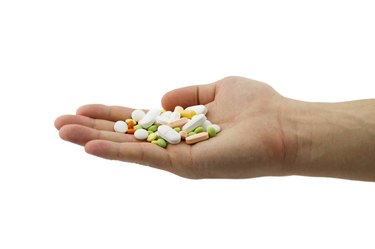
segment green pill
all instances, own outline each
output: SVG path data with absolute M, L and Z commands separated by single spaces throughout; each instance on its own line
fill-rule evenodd
M 216 135 L 216 131 L 214 127 L 210 126 L 207 128 L 207 132 L 210 138 L 213 137 L 217 136 Z
M 199 133 L 204 131 L 203 127 L 201 126 L 198 127 L 193 131 L 198 134 Z
M 152 131 L 147 131 L 149 135 L 155 132 Z
M 151 142 L 157 139 L 158 137 L 156 133 L 152 133 L 148 135 L 147 140 L 149 142 Z
M 154 132 L 157 131 L 158 128 L 157 125 L 153 125 L 151 126 L 146 130 Z
M 160 138 L 157 140 L 157 144 L 161 147 L 163 148 L 167 147 L 167 143 L 164 139 Z
M 176 132 L 180 132 L 181 130 L 181 128 L 180 127 L 176 127 L 174 128 L 173 128 Z
M 188 135 L 189 136 L 196 135 L 196 133 L 192 131 L 193 132 L 189 132 Z
M 135 125 L 134 128 L 134 130 L 142 129 L 143 127 L 140 125 Z

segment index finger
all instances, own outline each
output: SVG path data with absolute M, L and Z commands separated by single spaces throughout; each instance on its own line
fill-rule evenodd
M 108 106 L 100 104 L 88 104 L 90 105 L 86 105 L 82 106 L 76 111 L 77 115 L 81 115 L 89 117 L 96 119 L 100 119 L 113 121 L 124 120 L 131 117 L 131 113 L 132 113 L 134 109 L 125 107 L 117 106 Z

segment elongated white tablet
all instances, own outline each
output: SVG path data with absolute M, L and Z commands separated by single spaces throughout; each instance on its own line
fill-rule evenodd
M 169 118 L 169 117 L 161 115 L 162 116 L 157 116 L 155 120 L 156 124 L 164 125 L 168 124 L 170 119 Z
M 197 127 L 202 125 L 207 119 L 205 115 L 203 114 L 200 114 L 196 115 L 187 123 L 182 127 L 182 130 L 189 132 L 193 130 Z
M 150 109 L 146 114 L 138 123 L 138 124 L 142 126 L 142 127 L 147 129 L 149 127 L 154 123 L 157 116 L 159 116 L 160 112 L 160 109 Z
M 188 107 L 184 110 L 192 110 L 197 114 L 204 114 L 204 116 L 207 112 L 207 107 L 203 105 L 196 105 Z
M 165 125 L 162 125 L 158 127 L 158 134 L 161 138 L 165 139 L 168 143 L 172 144 L 176 144 L 180 143 L 181 139 L 181 137 L 179 133 L 174 130 L 174 129 L 169 126 Z

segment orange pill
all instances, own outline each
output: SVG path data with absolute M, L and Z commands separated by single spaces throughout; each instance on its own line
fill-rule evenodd
M 209 136 L 207 132 L 202 132 L 195 135 L 187 136 L 185 140 L 187 144 L 192 144 L 202 141 L 206 140 L 210 137 Z
M 182 119 L 173 120 L 175 121 L 168 122 L 168 126 L 173 127 L 180 127 L 186 124 L 189 120 L 190 119 L 184 118 L 180 118 Z
M 129 134 L 134 134 L 135 130 L 134 128 L 129 128 L 127 132 Z
M 129 129 L 133 129 L 136 124 L 136 122 L 132 119 L 126 119 L 126 121 L 125 121 L 127 124 Z

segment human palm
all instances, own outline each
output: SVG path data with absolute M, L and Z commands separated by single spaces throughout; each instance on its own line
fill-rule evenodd
M 263 83 L 239 77 L 228 77 L 212 84 L 186 87 L 174 90 L 166 94 L 162 100 L 163 107 L 167 110 L 171 110 L 178 105 L 185 107 L 198 104 L 205 104 L 208 108 L 207 118 L 213 123 L 221 125 L 222 130 L 216 137 L 193 145 L 188 145 L 183 142 L 176 145 L 170 145 L 165 149 L 150 143 L 136 140 L 133 135 L 116 133 L 112 130 L 115 121 L 129 118 L 133 109 L 125 107 L 110 107 L 102 105 L 87 105 L 79 108 L 76 115 L 65 115 L 56 119 L 55 125 L 60 131 L 61 138 L 84 146 L 86 152 L 100 157 L 142 164 L 169 171 L 178 175 L 189 178 L 244 178 L 269 175 L 281 175 L 284 155 L 284 146 L 280 116 L 280 110 L 284 98 L 267 85 Z

